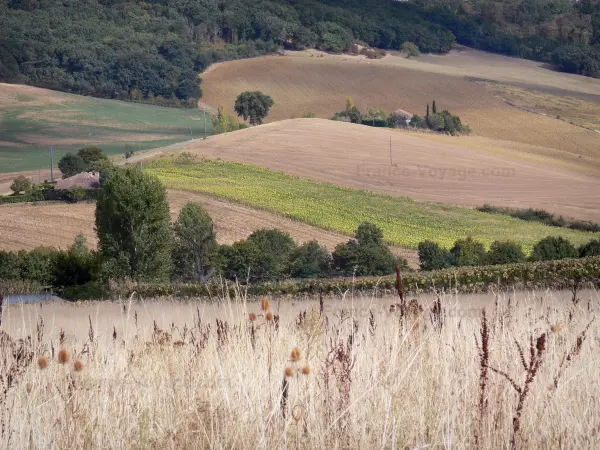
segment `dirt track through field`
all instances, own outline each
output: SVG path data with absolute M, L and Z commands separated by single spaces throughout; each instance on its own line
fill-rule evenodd
M 453 138 L 433 139 L 429 136 L 319 119 L 295 119 L 265 125 L 192 142 L 180 150 L 208 157 L 253 164 L 301 176 L 329 182 L 349 187 L 377 191 L 424 200 L 469 207 L 487 203 L 506 206 L 542 208 L 565 216 L 600 222 L 600 177 L 583 174 L 556 166 L 500 156 L 452 144 Z M 390 166 L 389 136 L 392 136 L 392 166 Z
M 65 249 L 69 247 L 78 233 L 83 233 L 91 246 L 96 246 L 96 237 L 94 229 L 94 217 L 95 205 L 91 203 L 72 204 L 54 202 L 34 204 L 29 203 L 0 205 L 0 250 L 11 250 L 32 249 L 39 246 L 52 246 Z M 324 230 L 270 213 L 256 210 L 230 202 L 195 193 L 180 191 L 169 191 L 168 195 L 173 219 L 187 202 L 192 201 L 200 203 L 213 218 L 218 241 L 223 244 L 229 244 L 247 237 L 256 230 L 266 228 L 277 228 L 289 233 L 297 242 L 303 243 L 314 239 L 331 250 L 339 243 L 347 241 L 350 237 Z M 413 268 L 418 266 L 418 259 L 416 251 L 397 248 L 392 248 L 394 253 L 407 259 Z

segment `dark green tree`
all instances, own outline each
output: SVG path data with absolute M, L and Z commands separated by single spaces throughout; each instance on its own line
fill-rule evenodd
M 428 240 L 419 243 L 418 248 L 419 261 L 421 270 L 427 270 L 425 271 L 444 269 L 452 266 L 453 260 L 452 256 L 449 250 L 443 248 L 437 243 Z
M 437 114 L 437 109 L 435 100 L 433 100 L 432 107 L 432 112 L 433 114 Z
M 166 190 L 157 178 L 144 172 L 140 168 L 129 167 L 115 170 L 102 190 L 96 205 L 95 223 L 99 241 L 99 249 L 102 260 L 102 273 L 105 278 L 130 279 L 141 281 L 165 281 L 170 278 L 171 268 L 172 235 L 170 225 L 169 205 L 167 201 Z
M 427 104 L 425 119 L 428 120 L 430 116 L 430 111 L 429 104 Z
M 509 241 L 493 241 L 487 254 L 487 264 L 494 265 L 516 263 L 525 261 L 525 256 L 520 245 L 515 242 Z
M 486 256 L 485 248 L 482 243 L 476 241 L 470 236 L 465 239 L 458 239 L 450 251 L 455 265 L 459 266 L 475 266 L 484 265 Z
M 244 120 L 248 120 L 251 125 L 258 125 L 262 124 L 264 119 L 268 114 L 270 109 L 274 104 L 273 98 L 258 91 L 246 91 L 239 95 L 236 100 L 234 108 L 237 115 L 243 117 Z
M 108 160 L 107 156 L 102 150 L 102 149 L 96 146 L 88 146 L 78 150 L 77 154 L 84 162 L 88 167 L 95 163 L 101 161 Z
M 231 247 L 223 246 L 222 251 L 223 258 L 227 261 L 226 277 L 234 279 L 256 281 L 282 280 L 288 273 L 289 260 L 292 253 L 296 248 L 296 244 L 289 234 L 276 229 L 258 230 L 251 234 L 247 240 L 234 243 Z
M 588 243 L 579 247 L 579 256 L 581 257 L 600 256 L 600 240 L 598 239 L 588 241 Z
M 406 261 L 394 256 L 383 240 L 383 233 L 381 229 L 373 224 L 364 222 L 360 224 L 355 234 L 355 239 L 350 240 L 346 243 L 340 244 L 336 247 L 332 255 L 334 268 L 345 275 L 373 275 L 377 276 L 391 274 L 394 270 L 395 263 L 404 268 L 408 267 Z
M 58 163 L 58 167 L 62 174 L 63 178 L 68 178 L 87 170 L 87 166 L 84 160 L 78 155 L 72 153 L 68 153 L 60 159 Z
M 174 275 L 185 281 L 197 283 L 206 283 L 216 270 L 217 266 L 218 247 L 214 230 L 212 218 L 199 204 L 190 202 L 183 207 L 174 226 L 174 232 L 175 244 L 173 252 Z
M 555 260 L 569 258 L 576 258 L 579 254 L 577 250 L 570 241 L 562 237 L 558 237 L 548 236 L 537 243 L 533 248 L 530 258 L 533 261 Z
M 298 247 L 290 256 L 290 276 L 298 278 L 328 277 L 331 273 L 331 269 L 332 259 L 330 253 L 326 248 L 321 246 L 315 241 L 310 241 Z

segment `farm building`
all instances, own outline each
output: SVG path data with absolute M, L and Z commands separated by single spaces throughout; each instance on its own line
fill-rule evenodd
M 59 180 L 54 188 L 57 190 L 66 190 L 71 189 L 76 187 L 80 187 L 86 189 L 91 189 L 102 188 L 99 179 L 99 173 L 95 172 L 83 172 L 68 178 Z

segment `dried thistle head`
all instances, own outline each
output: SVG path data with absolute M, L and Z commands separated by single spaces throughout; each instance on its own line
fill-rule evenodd
M 261 308 L 263 311 L 267 311 L 269 310 L 271 306 L 268 297 L 262 297 L 261 300 Z
M 272 321 L 274 317 L 272 312 L 270 311 L 266 313 L 265 318 L 268 321 Z
M 65 349 L 64 348 L 60 350 L 58 356 L 58 361 L 62 364 L 64 364 L 68 362 L 70 358 L 69 352 Z
M 79 360 L 76 360 L 74 364 L 74 370 L 78 372 L 82 371 L 84 367 L 83 363 Z
M 49 362 L 48 358 L 45 356 L 41 356 L 38 360 L 38 365 L 40 369 L 44 369 L 48 366 Z
M 291 352 L 290 357 L 291 361 L 293 361 L 295 362 L 300 360 L 301 358 L 301 353 L 300 349 L 296 347 Z
M 293 369 L 289 367 L 287 367 L 284 372 L 286 377 L 291 377 L 293 374 Z
M 257 317 L 256 314 L 251 312 L 250 314 L 249 312 L 249 318 L 250 322 L 254 322 L 255 321 Z
M 307 376 L 310 375 L 311 371 L 310 367 L 308 366 L 304 366 L 302 370 L 302 374 Z
M 551 325 L 551 331 L 555 334 L 557 334 L 561 332 L 563 328 L 563 325 L 559 323 Z

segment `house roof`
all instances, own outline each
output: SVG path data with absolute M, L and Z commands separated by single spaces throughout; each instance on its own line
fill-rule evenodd
M 82 172 L 80 173 L 68 178 L 59 180 L 54 188 L 58 190 L 63 190 L 70 189 L 76 187 L 81 187 L 87 189 L 93 189 L 101 187 L 99 180 L 99 174 L 96 172 L 92 173 L 86 172 Z

